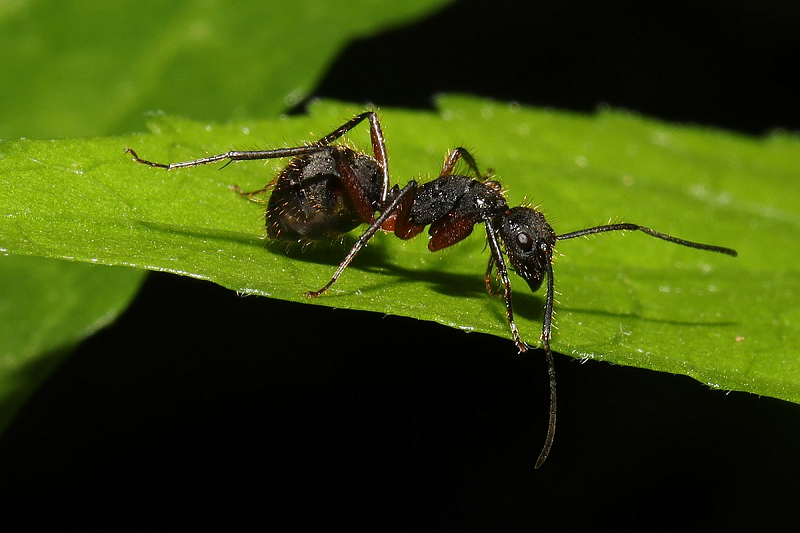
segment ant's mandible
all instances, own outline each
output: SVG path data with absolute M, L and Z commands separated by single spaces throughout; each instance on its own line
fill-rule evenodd
M 164 164 L 143 160 L 131 148 L 125 149 L 138 163 L 169 170 L 226 161 L 292 158 L 286 168 L 264 188 L 246 193 L 232 186 L 241 195 L 255 200 L 258 195 L 271 190 L 266 212 L 267 234 L 270 238 L 304 243 L 343 235 L 362 224 L 369 224 L 327 283 L 321 289 L 305 293 L 310 297 L 318 297 L 333 285 L 361 249 L 380 230 L 390 231 L 403 240 L 411 239 L 429 225 L 429 250 L 436 251 L 454 245 L 471 234 L 476 224 L 483 222 L 491 255 L 485 275 L 486 290 L 493 295 L 492 279 L 495 269 L 502 285 L 506 317 L 515 343 L 521 354 L 529 347 L 522 341 L 513 314 L 511 285 L 508 274 L 507 257 L 513 271 L 523 278 L 535 293 L 546 279 L 545 304 L 541 338 L 548 366 L 550 393 L 550 409 L 547 436 L 535 466 L 539 469 L 548 455 L 554 439 L 556 419 L 556 386 L 554 362 L 550 345 L 554 295 L 552 256 L 557 241 L 612 231 L 636 231 L 683 246 L 735 256 L 738 252 L 729 248 L 684 240 L 632 223 L 602 225 L 557 235 L 540 211 L 527 207 L 509 207 L 499 183 L 481 174 L 472 155 L 464 148 L 456 148 L 449 153 L 438 178 L 420 185 L 413 179 L 402 188 L 390 184 L 385 141 L 378 117 L 374 112 L 365 112 L 356 116 L 329 134 L 309 145 L 271 150 L 234 151 L 181 163 Z M 366 119 L 370 127 L 372 156 L 332 143 Z M 459 159 L 466 163 L 473 177 L 452 174 Z

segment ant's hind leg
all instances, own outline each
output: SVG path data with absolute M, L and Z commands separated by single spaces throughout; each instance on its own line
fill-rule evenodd
M 148 166 L 170 170 L 204 165 L 226 160 L 230 162 L 237 161 L 297 157 L 332 150 L 329 145 L 344 135 L 365 120 L 369 120 L 371 141 L 374 157 L 383 171 L 382 182 L 381 202 L 385 203 L 389 194 L 390 186 L 388 167 L 388 160 L 385 141 L 380 123 L 376 113 L 369 111 L 356 116 L 329 134 L 310 145 L 270 150 L 232 151 L 188 161 L 175 163 L 161 163 L 143 159 L 131 148 L 126 148 L 125 152 L 133 156 L 134 161 Z
M 341 126 L 332 132 L 315 142 L 315 146 L 327 146 L 347 133 L 365 120 L 368 120 L 370 127 L 370 136 L 374 159 L 377 161 L 383 172 L 383 180 L 381 197 L 381 201 L 385 202 L 389 194 L 390 184 L 388 168 L 388 159 L 385 140 L 379 119 L 376 113 L 372 111 L 368 111 L 360 114 L 351 119 Z
M 237 161 L 282 158 L 302 156 L 329 150 L 328 145 L 348 132 L 364 120 L 368 119 L 370 123 L 370 132 L 374 156 L 381 166 L 384 172 L 384 200 L 388 193 L 389 187 L 386 147 L 381 127 L 377 115 L 373 112 L 365 112 L 353 118 L 329 134 L 310 145 L 270 150 L 232 151 L 184 162 L 174 163 L 161 163 L 142 159 L 132 148 L 126 148 L 125 152 L 133 156 L 134 161 L 148 166 L 170 170 L 204 165 L 226 160 L 230 162 Z
M 140 158 L 134 150 L 130 148 L 126 148 L 125 152 L 133 156 L 134 161 L 148 166 L 170 170 L 204 165 L 226 160 L 229 162 L 221 168 L 234 161 L 256 160 L 295 157 L 322 152 L 331 150 L 326 146 L 311 145 L 306 146 L 268 150 L 240 151 L 231 151 L 224 153 L 194 160 L 176 163 L 162 163 L 154 162 Z

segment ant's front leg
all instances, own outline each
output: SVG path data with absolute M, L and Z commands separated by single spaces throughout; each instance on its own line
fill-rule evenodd
M 495 290 L 493 283 L 495 277 L 494 273 L 495 261 L 493 255 L 490 255 L 487 268 L 485 275 L 485 282 L 487 291 L 490 296 L 502 296 L 503 292 Z
M 493 222 L 490 218 L 486 218 L 484 222 L 489 246 L 493 260 L 496 265 L 503 289 L 503 293 L 506 311 L 506 315 L 507 321 L 511 330 L 513 339 L 520 353 L 526 352 L 528 348 L 526 344 L 522 341 L 516 323 L 513 312 L 512 299 L 512 291 L 506 263 L 502 253 L 497 234 L 497 230 L 494 226 Z M 489 265 L 492 266 L 491 260 Z

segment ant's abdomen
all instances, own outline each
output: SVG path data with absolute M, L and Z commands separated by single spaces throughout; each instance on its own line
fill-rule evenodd
M 322 152 L 294 159 L 278 178 L 269 199 L 266 215 L 266 229 L 269 238 L 282 240 L 304 242 L 339 238 L 366 221 L 361 219 L 351 200 L 332 153 Z M 338 158 L 343 158 L 376 206 L 379 200 L 381 181 L 381 169 L 374 160 L 338 146 Z

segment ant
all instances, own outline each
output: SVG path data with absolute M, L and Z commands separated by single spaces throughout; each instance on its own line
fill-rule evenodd
M 512 270 L 525 280 L 534 293 L 547 280 L 541 340 L 548 367 L 550 394 L 549 424 L 545 442 L 535 465 L 538 469 L 548 456 L 554 439 L 556 419 L 556 389 L 555 368 L 550 343 L 554 301 L 554 283 L 552 258 L 557 241 L 613 231 L 637 231 L 678 245 L 735 256 L 737 252 L 730 248 L 684 240 L 632 223 L 606 224 L 557 235 L 540 211 L 527 207 L 509 207 L 499 182 L 481 174 L 473 157 L 466 149 L 459 147 L 449 152 L 438 178 L 420 185 L 413 179 L 403 187 L 390 184 L 385 140 L 377 114 L 370 111 L 356 116 L 329 134 L 309 145 L 271 150 L 234 151 L 180 163 L 164 164 L 143 160 L 130 148 L 125 150 L 139 163 L 168 170 L 197 166 L 227 160 L 226 165 L 234 161 L 285 158 L 293 158 L 282 172 L 262 189 L 250 192 L 232 186 L 240 195 L 261 203 L 257 196 L 271 190 L 266 211 L 267 237 L 302 243 L 341 236 L 362 224 L 369 225 L 344 258 L 330 280 L 318 290 L 306 292 L 307 297 L 319 297 L 333 285 L 366 243 L 380 230 L 393 232 L 401 240 L 411 239 L 429 225 L 428 250 L 436 251 L 452 246 L 469 236 L 477 224 L 484 223 L 490 255 L 485 275 L 486 289 L 492 295 L 498 294 L 491 283 L 495 270 L 501 282 L 506 316 L 514 342 L 520 353 L 528 351 L 528 345 L 522 341 L 514 318 L 507 257 Z M 369 123 L 373 156 L 333 143 L 365 120 Z M 460 159 L 466 164 L 473 177 L 452 174 Z

